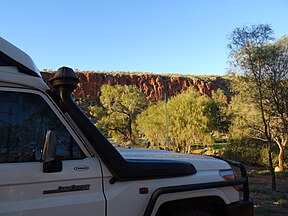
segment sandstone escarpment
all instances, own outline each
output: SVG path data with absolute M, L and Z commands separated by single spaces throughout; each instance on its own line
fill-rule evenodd
M 229 81 L 220 77 L 217 77 L 213 79 L 205 79 L 185 77 L 180 75 L 170 75 L 145 74 L 125 73 L 111 73 L 81 72 L 77 72 L 77 76 L 81 80 L 75 93 L 78 97 L 82 97 L 91 99 L 95 99 L 99 98 L 100 94 L 100 90 L 101 86 L 105 84 L 114 85 L 118 84 L 121 85 L 134 85 L 138 87 L 146 96 L 148 100 L 152 101 L 156 101 L 164 99 L 164 94 L 166 93 L 168 97 L 174 96 L 186 90 L 188 87 L 193 86 L 198 90 L 204 95 L 211 96 L 211 91 L 219 88 L 225 91 L 227 90 L 227 84 Z M 54 76 L 54 72 L 42 72 L 43 79 L 46 81 Z

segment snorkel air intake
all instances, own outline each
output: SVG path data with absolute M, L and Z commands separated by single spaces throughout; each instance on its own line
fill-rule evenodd
M 74 69 L 72 69 L 68 67 L 63 67 L 59 68 L 53 78 L 48 81 L 52 84 L 53 89 L 57 90 L 58 89 L 62 87 L 64 89 L 70 90 L 71 93 L 76 89 L 78 84 L 80 81 L 73 70 Z
M 117 181 L 125 181 L 142 179 L 165 178 L 195 174 L 196 171 L 193 165 L 189 163 L 180 161 L 164 160 L 146 160 L 140 159 L 126 160 L 102 134 L 76 104 L 72 97 L 72 93 L 77 87 L 79 80 L 73 70 L 73 69 L 66 67 L 60 67 L 53 78 L 48 81 L 52 84 L 53 91 L 58 99 L 60 104 L 73 120 L 88 140 L 95 150 L 100 158 L 110 171 L 114 177 L 110 181 L 111 184 Z

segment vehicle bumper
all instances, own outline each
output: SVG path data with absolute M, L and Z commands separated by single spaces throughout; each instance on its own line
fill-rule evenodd
M 241 201 L 227 205 L 226 208 L 226 215 L 229 216 L 252 216 L 254 215 L 254 211 L 253 202 L 249 200 L 250 201 Z

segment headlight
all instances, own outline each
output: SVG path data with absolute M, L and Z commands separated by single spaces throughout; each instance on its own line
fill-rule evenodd
M 226 170 L 221 170 L 220 169 L 219 174 L 224 180 L 228 181 L 237 179 L 236 178 L 236 177 L 233 170 L 232 169 L 228 169 Z
M 235 171 L 231 169 L 227 169 L 225 170 L 221 170 L 220 169 L 219 174 L 224 180 L 229 181 L 233 180 L 237 180 L 237 175 L 236 171 Z M 239 191 L 240 189 L 239 185 L 232 186 L 235 188 L 235 189 Z

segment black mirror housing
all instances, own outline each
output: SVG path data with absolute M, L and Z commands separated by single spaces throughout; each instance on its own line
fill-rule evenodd
M 61 160 L 57 160 L 57 159 L 52 161 L 46 162 L 44 162 L 43 165 L 43 172 L 46 173 L 50 173 L 61 172 L 63 167 L 62 161 Z

